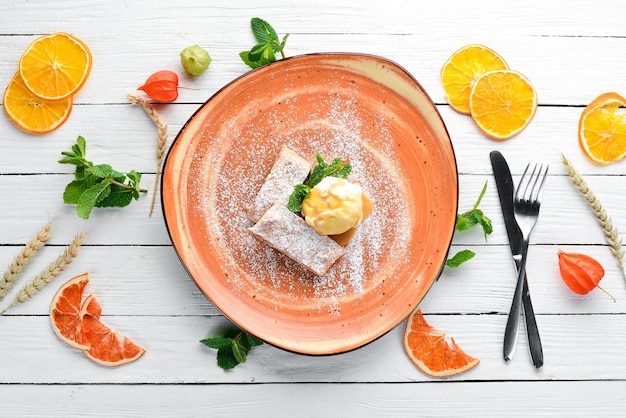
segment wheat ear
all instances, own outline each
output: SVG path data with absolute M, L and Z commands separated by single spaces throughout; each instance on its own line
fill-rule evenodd
M 586 182 L 568 159 L 562 153 L 561 159 L 564 166 L 567 171 L 571 181 L 576 188 L 583 196 L 590 206 L 603 229 L 607 241 L 612 252 L 615 256 L 625 281 L 626 281 L 626 273 L 623 262 L 624 256 L 624 250 L 622 247 L 622 241 L 618 230 L 613 223 L 611 218 L 607 213 L 600 201 L 595 195 Z
M 131 104 L 140 106 L 147 114 L 156 125 L 157 129 L 157 143 L 156 152 L 157 160 L 156 173 L 153 187 L 152 196 L 149 209 L 149 216 L 152 215 L 155 199 L 157 187 L 159 180 L 163 158 L 165 154 L 168 133 L 167 132 L 168 128 L 167 126 L 151 104 L 146 100 L 136 95 L 128 94 L 127 97 Z
M 82 243 L 87 234 L 86 231 L 76 235 L 73 240 L 57 258 L 52 262 L 32 280 L 24 285 L 14 298 L 11 304 L 0 313 L 2 314 L 12 307 L 27 300 L 41 290 L 62 272 L 80 252 Z
M 21 273 L 34 257 L 40 249 L 44 246 L 51 236 L 51 220 L 42 227 L 33 239 L 26 244 L 11 262 L 0 281 L 0 300 L 2 300 L 13 286 Z

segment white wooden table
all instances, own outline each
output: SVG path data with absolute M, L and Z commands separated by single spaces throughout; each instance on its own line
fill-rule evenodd
M 49 218 L 53 222 L 53 238 L 22 276 L 32 278 L 81 230 L 89 231 L 82 254 L 50 287 L 0 317 L 0 416 L 438 416 L 443 415 L 486 416 L 523 415 L 606 416 L 623 414 L 626 406 L 626 286 L 597 221 L 560 166 L 560 152 L 565 153 L 585 177 L 619 227 L 626 230 L 625 162 L 598 168 L 585 159 L 577 143 L 577 123 L 584 106 L 603 91 L 626 93 L 626 3 L 606 1 L 528 1 L 508 4 L 498 1 L 306 1 L 290 4 L 285 1 L 121 1 L 115 0 L 29 1 L 3 0 L 0 15 L 0 86 L 6 87 L 26 46 L 38 36 L 59 31 L 71 32 L 87 42 L 95 57 L 92 75 L 77 97 L 70 121 L 53 133 L 39 137 L 20 132 L 2 113 L 0 120 L 0 264 L 6 264 Z M 126 96 L 156 70 L 169 69 L 181 74 L 181 84 L 194 89 L 182 90 L 176 103 L 156 107 L 169 126 L 171 140 L 192 113 L 219 88 L 248 70 L 237 55 L 254 44 L 248 23 L 255 15 L 268 20 L 280 34 L 289 33 L 286 55 L 331 51 L 373 53 L 392 59 L 412 73 L 436 102 L 453 140 L 460 174 L 460 209 L 470 208 L 486 179 L 490 184 L 481 207 L 493 221 L 494 231 L 486 243 L 479 230 L 455 234 L 452 251 L 471 247 L 477 257 L 457 270 L 446 269 L 421 304 L 429 322 L 455 339 L 466 352 L 481 359 L 480 366 L 465 374 L 443 381 L 428 378 L 414 367 L 402 350 L 401 325 L 370 345 L 349 353 L 327 357 L 312 357 L 289 353 L 265 344 L 252 350 L 246 363 L 227 373 L 216 366 L 214 352 L 197 342 L 229 323 L 203 295 L 181 265 L 170 242 L 160 210 L 148 217 L 149 197 L 122 209 L 96 210 L 85 223 L 62 200 L 62 190 L 72 176 L 70 168 L 56 162 L 80 134 L 87 138 L 89 158 L 97 162 L 113 162 L 118 170 L 141 170 L 145 187 L 150 188 L 155 174 L 155 127 L 142 110 L 127 103 Z M 479 133 L 470 119 L 451 110 L 445 102 L 438 72 L 450 53 L 471 42 L 489 45 L 532 81 L 539 95 L 539 111 L 525 132 L 503 143 L 490 140 Z M 495 148 L 506 156 L 516 179 L 528 161 L 549 162 L 551 167 L 541 215 L 531 241 L 528 269 L 531 292 L 544 345 L 545 365 L 540 371 L 532 367 L 523 330 L 515 359 L 508 365 L 502 359 L 502 337 L 514 286 L 514 271 L 488 155 Z M 88 288 L 101 300 L 106 322 L 147 348 L 147 354 L 136 362 L 113 370 L 95 365 L 59 341 L 50 328 L 48 313 L 51 297 L 62 282 L 87 270 L 92 278 Z M 557 249 L 581 252 L 597 257 L 607 271 L 601 285 L 618 299 L 615 304 L 599 289 L 580 297 L 566 288 L 558 273 Z M 184 75 L 177 56 L 184 47 L 200 43 L 214 58 L 207 73 L 195 79 Z

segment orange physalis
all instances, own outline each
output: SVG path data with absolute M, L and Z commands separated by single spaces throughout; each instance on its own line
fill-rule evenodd
M 151 97 L 151 98 L 160 102 L 173 102 L 178 96 L 178 77 L 176 73 L 168 70 L 162 70 L 151 75 L 142 86 L 138 87 L 138 89 L 143 91 Z
M 591 257 L 583 254 L 575 253 L 569 253 L 558 251 L 560 273 L 564 281 L 571 290 L 578 294 L 583 295 L 589 293 L 593 288 L 598 287 L 612 298 L 615 299 L 598 285 L 604 274 L 604 269 L 598 261 Z

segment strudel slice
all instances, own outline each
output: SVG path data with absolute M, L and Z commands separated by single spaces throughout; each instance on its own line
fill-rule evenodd
M 248 211 L 247 216 L 251 221 L 256 222 L 261 218 L 268 208 L 278 201 L 286 205 L 288 200 L 296 185 L 304 182 L 308 175 L 311 169 L 310 163 L 293 151 L 284 145 L 280 153 L 260 190 L 257 195 L 253 205 Z
M 250 227 L 249 231 L 272 247 L 299 263 L 318 276 L 323 276 L 335 262 L 339 258 L 345 253 L 346 249 L 327 236 L 322 236 L 306 224 L 304 220 L 281 203 L 274 203 L 254 226 Z

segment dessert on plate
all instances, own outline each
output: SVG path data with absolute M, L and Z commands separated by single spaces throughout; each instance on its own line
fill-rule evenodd
M 317 153 L 317 164 L 312 170 L 310 164 L 302 157 L 288 147 L 284 146 L 256 197 L 253 205 L 248 211 L 248 218 L 256 223 L 249 230 L 253 235 L 300 264 L 318 276 L 324 276 L 332 266 L 346 251 L 346 247 L 361 222 L 371 213 L 373 205 L 358 183 L 352 183 L 346 179 L 351 170 L 351 166 L 337 158 L 329 164 Z
M 309 162 L 287 147 L 283 146 L 266 179 L 258 193 L 252 206 L 248 211 L 247 216 L 253 222 L 258 222 L 265 212 L 276 202 L 280 202 L 286 205 L 294 187 L 306 179 L 311 169 Z

